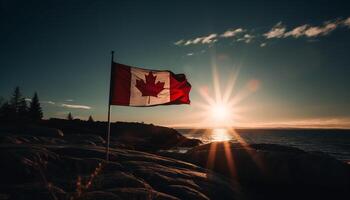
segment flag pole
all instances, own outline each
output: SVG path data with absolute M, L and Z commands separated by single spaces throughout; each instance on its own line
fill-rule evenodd
M 111 93 L 111 90 L 112 86 L 111 88 L 112 80 L 112 73 L 114 58 L 114 51 L 111 51 L 111 63 L 110 80 L 110 90 L 109 94 L 108 111 L 108 123 L 107 138 L 106 155 L 106 160 L 108 163 L 109 159 L 109 154 L 110 138 L 110 132 L 111 128 L 110 123 L 111 107 L 110 103 L 111 95 L 110 97 Z

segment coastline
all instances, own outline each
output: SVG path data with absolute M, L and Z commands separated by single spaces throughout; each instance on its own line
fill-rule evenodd
M 282 194 L 294 192 L 284 199 L 294 199 L 299 195 L 299 199 L 307 199 L 314 197 L 321 199 L 328 199 L 332 197 L 344 197 L 350 193 L 346 189 L 350 184 L 346 177 L 350 177 L 350 166 L 324 153 L 308 152 L 295 148 L 272 144 L 265 144 L 243 145 L 238 143 L 224 142 L 215 142 L 207 144 L 201 144 L 198 140 L 188 139 L 173 129 L 151 125 L 130 123 L 113 123 L 111 146 L 111 160 L 107 164 L 104 160 L 105 156 L 105 141 L 98 131 L 103 129 L 103 123 L 89 124 L 85 122 L 71 122 L 54 120 L 37 126 L 27 126 L 17 127 L 1 126 L 0 149 L 1 147 L 0 159 L 6 161 L 3 165 L 0 194 L 11 199 L 22 199 L 29 196 L 33 199 L 51 199 L 53 194 L 58 199 L 151 199 L 275 199 L 279 199 Z M 171 149 L 188 147 L 188 151 L 181 154 L 174 152 L 164 152 Z M 130 133 L 124 136 L 123 131 Z M 164 142 L 167 138 L 172 142 Z

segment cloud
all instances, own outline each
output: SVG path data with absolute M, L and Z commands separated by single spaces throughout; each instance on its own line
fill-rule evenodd
M 264 34 L 264 36 L 268 39 L 275 38 L 279 38 L 283 37 L 286 30 L 286 27 L 281 23 L 283 22 L 280 22 L 278 23 L 274 26 L 272 27 L 270 31 Z
M 182 39 L 175 42 L 174 45 L 179 46 L 185 46 L 197 44 L 211 44 L 217 42 L 217 37 L 219 36 L 215 33 L 213 33 L 206 36 L 200 37 L 198 37 L 193 39 L 185 40 Z
M 75 100 L 71 99 L 66 99 L 65 101 L 69 102 L 73 102 Z
M 185 41 L 182 39 L 177 41 L 173 44 L 179 46 L 183 44 Z
M 51 101 L 40 101 L 40 103 L 44 104 L 48 104 L 55 105 L 55 102 Z M 32 99 L 28 98 L 25 98 L 25 101 L 30 102 L 32 102 Z
M 301 25 L 296 27 L 290 31 L 286 32 L 286 28 L 282 23 L 282 22 L 277 23 L 270 31 L 264 34 L 265 38 L 267 39 L 287 37 L 291 37 L 298 38 L 303 36 L 306 37 L 315 37 L 327 35 L 336 29 L 336 28 L 342 23 L 338 20 L 334 21 L 330 21 L 324 22 L 324 24 L 320 26 L 311 26 L 307 24 Z M 345 20 L 343 23 L 345 24 Z
M 48 104 L 55 105 L 55 102 L 51 101 L 40 101 L 40 103 Z
M 217 34 L 212 34 L 208 35 L 208 36 L 203 38 L 202 41 L 203 44 L 208 44 L 213 43 L 217 41 L 216 36 L 217 38 Z
M 323 36 L 327 35 L 339 27 L 339 25 L 344 24 L 342 25 L 348 26 L 345 24 L 349 23 L 350 26 L 350 18 L 347 19 L 342 21 L 338 20 L 332 21 L 327 21 L 322 24 L 324 25 L 318 26 L 311 26 L 307 24 L 299 26 L 288 32 L 284 34 L 284 37 L 288 37 L 290 36 L 296 38 L 298 38 L 302 36 L 310 38 L 315 37 Z M 349 22 L 346 21 L 349 20 Z
M 226 31 L 222 34 L 219 36 L 225 38 L 233 37 L 239 34 L 240 33 L 246 32 L 245 31 L 245 30 L 241 28 L 238 28 L 234 30 L 232 29 L 230 29 Z
M 250 43 L 253 39 L 255 36 L 248 34 L 244 34 L 244 36 L 236 40 L 239 41 L 237 42 L 242 41 L 246 43 Z
M 195 54 L 191 52 L 192 53 L 188 53 L 185 55 L 189 56 L 193 56 Z
M 288 32 L 284 34 L 284 37 L 288 37 L 291 36 L 297 38 L 304 35 L 306 30 L 307 30 L 308 26 L 306 23 L 305 25 L 303 25 L 299 26 Z
M 91 109 L 91 107 L 89 106 L 84 105 L 80 105 L 66 104 L 61 104 L 61 106 L 67 108 L 82 109 Z
M 327 35 L 331 32 L 335 30 L 339 24 L 339 22 L 327 22 L 322 26 L 318 26 L 310 27 L 306 30 L 305 31 L 305 36 L 310 37 L 314 37 L 322 35 Z
M 327 35 L 335 30 L 340 27 L 346 27 L 350 28 L 350 17 L 349 17 L 345 19 L 338 19 L 327 21 L 320 25 L 315 25 L 303 24 L 295 27 L 289 30 L 287 28 L 282 22 L 279 22 L 272 27 L 268 32 L 262 33 L 255 33 L 254 29 L 248 30 L 243 28 L 229 29 L 224 32 L 220 34 L 214 33 L 209 34 L 209 35 L 186 40 L 182 39 L 175 42 L 174 41 L 174 45 L 179 46 L 186 46 L 198 44 L 213 44 L 221 39 L 230 38 L 234 38 L 235 41 L 240 42 L 250 43 L 254 40 L 260 42 L 260 47 L 266 46 L 266 41 L 270 39 L 277 38 L 286 38 L 290 37 L 297 38 L 302 38 L 302 37 L 315 40 L 318 37 Z
M 219 35 L 216 33 L 212 33 L 206 36 L 198 37 L 191 39 L 186 40 L 182 39 L 175 42 L 174 41 L 174 45 L 179 46 L 186 46 L 198 44 L 212 44 L 218 41 L 219 39 L 219 37 L 224 38 L 228 38 L 237 36 L 242 33 L 246 32 L 247 31 L 241 28 L 236 28 L 238 29 L 230 29 Z

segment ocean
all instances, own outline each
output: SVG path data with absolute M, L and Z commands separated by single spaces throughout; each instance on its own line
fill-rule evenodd
M 277 144 L 299 148 L 306 151 L 321 151 L 329 154 L 338 159 L 350 163 L 350 130 L 332 129 L 237 129 L 234 131 L 229 131 L 223 128 L 217 129 L 176 129 L 183 135 L 190 138 L 200 139 L 203 143 L 207 143 L 215 141 L 227 141 L 238 142 L 239 137 L 240 138 L 247 143 L 268 143 Z

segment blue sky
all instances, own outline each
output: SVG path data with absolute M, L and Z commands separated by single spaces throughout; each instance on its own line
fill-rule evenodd
M 193 86 L 191 94 L 192 105 L 168 106 L 145 108 L 138 108 L 114 106 L 112 112 L 112 120 L 135 121 L 165 125 L 184 126 L 200 125 L 203 120 L 197 113 L 211 114 L 196 105 L 206 101 L 200 93 L 203 89 L 211 96 L 215 96 L 213 81 L 213 67 L 217 72 L 222 93 L 228 84 L 230 74 L 238 75 L 230 98 L 245 97 L 233 107 L 233 111 L 241 110 L 232 125 L 253 126 L 265 125 L 274 126 L 282 126 L 287 125 L 300 126 L 304 125 L 350 127 L 350 62 L 349 58 L 350 46 L 350 4 L 346 1 L 189 1 L 154 1 L 150 2 L 138 1 L 4 1 L 0 3 L 0 58 L 1 62 L 0 85 L 0 96 L 8 99 L 15 86 L 20 86 L 25 96 L 29 97 L 37 90 L 43 105 L 45 117 L 65 117 L 69 111 L 75 116 L 85 119 L 90 115 L 99 120 L 106 120 L 110 63 L 110 51 L 115 50 L 115 61 L 130 65 L 154 69 L 167 69 L 177 73 L 185 73 Z

